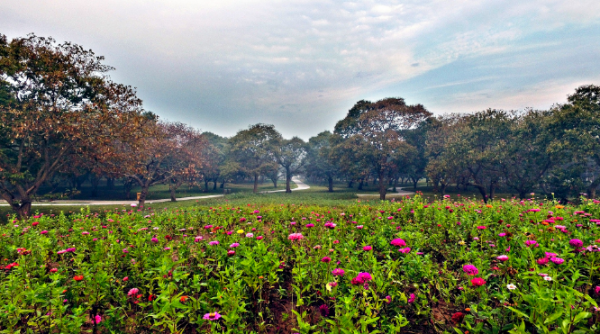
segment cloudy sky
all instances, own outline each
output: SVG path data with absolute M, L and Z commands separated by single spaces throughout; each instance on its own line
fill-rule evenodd
M 375 100 L 386 97 L 404 97 L 408 103 L 421 103 L 433 113 L 477 111 L 488 108 L 521 109 L 528 107 L 543 108 L 562 102 L 579 84 L 600 83 L 600 1 L 596 0 L 440 0 L 396 1 L 260 0 L 6 0 L 0 3 L 0 32 L 11 38 L 33 33 L 80 44 L 106 57 L 106 63 L 117 68 L 110 76 L 116 81 L 137 87 L 146 108 L 169 120 L 185 122 L 203 130 L 229 136 L 253 123 L 272 123 L 285 135 L 306 138 L 333 127 L 359 99 Z

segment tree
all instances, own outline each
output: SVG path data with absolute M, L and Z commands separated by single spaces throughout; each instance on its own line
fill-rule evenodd
M 292 176 L 302 170 L 306 161 L 304 158 L 307 153 L 306 143 L 301 139 L 297 137 L 288 140 L 284 139 L 279 140 L 275 145 L 275 158 L 284 171 L 286 178 L 286 193 L 291 193 L 290 183 Z
M 195 167 L 202 164 L 202 157 L 201 152 L 205 142 L 196 130 L 181 123 L 170 123 L 158 122 L 146 131 L 151 131 L 152 135 L 145 146 L 135 152 L 131 152 L 131 156 L 135 157 L 136 166 L 127 171 L 124 176 L 133 179 L 141 188 L 139 200 L 139 206 L 143 207 L 151 186 L 163 183 L 170 183 L 172 201 L 174 197 L 174 190 L 179 181 L 189 177 Z
M 568 97 L 568 103 L 557 107 L 553 110 L 553 114 L 550 128 L 556 137 L 551 149 L 555 152 L 560 152 L 564 156 L 569 156 L 572 161 L 576 161 L 584 165 L 590 165 L 596 171 L 600 169 L 600 87 L 593 85 L 586 85 L 576 89 L 575 93 Z M 600 173 L 595 173 L 591 172 L 587 174 L 587 194 L 590 199 L 596 197 L 597 190 L 600 185 Z
M 205 191 L 208 191 L 208 183 L 211 179 L 213 182 L 213 190 L 216 190 L 218 179 L 223 179 L 222 174 L 223 168 L 227 161 L 229 148 L 228 139 L 209 132 L 205 132 L 201 135 L 206 138 L 207 144 L 204 148 L 203 154 L 204 156 L 204 162 L 199 172 L 203 177 L 205 185 Z M 220 185 L 223 186 L 224 182 Z
M 275 130 L 274 125 L 260 124 L 254 124 L 247 129 L 240 131 L 230 139 L 230 153 L 232 162 L 236 162 L 244 174 L 253 178 L 254 185 L 253 192 L 256 193 L 258 189 L 258 177 L 278 167 L 275 158 L 275 144 L 281 141 L 281 134 Z
M 140 145 L 144 138 L 143 125 L 146 121 L 141 106 L 141 100 L 137 98 L 134 90 L 130 87 L 111 82 L 104 74 L 113 68 L 102 64 L 104 58 L 69 42 L 59 44 L 53 39 L 30 35 L 26 38 L 16 38 L 9 43 L 5 35 L 0 35 L 0 162 L 0 194 L 22 218 L 30 213 L 32 198 L 43 184 L 61 169 L 66 169 L 71 158 L 103 162 L 115 157 L 109 149 L 115 141 L 126 143 L 133 147 Z
M 331 139 L 332 133 L 328 131 L 325 131 L 320 133 L 316 136 L 309 139 L 307 152 L 305 158 L 306 162 L 304 164 L 306 167 L 307 174 L 310 176 L 327 179 L 328 184 L 328 192 L 333 192 L 333 180 L 338 171 L 338 167 L 333 162 L 330 157 L 332 152 Z
M 388 98 L 372 103 L 361 103 L 361 107 L 359 112 L 351 110 L 345 119 L 336 124 L 337 135 L 345 139 L 343 146 L 352 148 L 353 158 L 365 162 L 378 177 L 380 199 L 385 200 L 387 179 L 401 157 L 412 147 L 404 141 L 403 132 L 416 127 L 431 115 L 422 105 L 407 105 L 402 98 Z M 357 113 L 361 114 L 356 118 Z

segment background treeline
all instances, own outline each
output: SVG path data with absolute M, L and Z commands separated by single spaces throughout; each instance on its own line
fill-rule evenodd
M 158 184 L 167 184 L 173 201 L 181 185 L 223 188 L 227 182 L 252 181 L 255 193 L 260 179 L 269 178 L 276 185 L 282 177 L 289 193 L 292 175 L 304 174 L 314 182 L 324 182 L 332 192 L 337 181 L 360 190 L 366 182 L 377 183 L 381 200 L 386 198 L 387 189 L 409 181 L 416 190 L 418 181 L 424 179 L 441 195 L 450 185 L 459 189 L 476 189 L 487 202 L 501 189 L 524 197 L 535 191 L 567 201 L 583 194 L 594 198 L 600 183 L 600 87 L 590 85 L 577 88 L 565 104 L 543 111 L 534 110 L 516 111 L 488 110 L 475 113 L 434 116 L 421 105 L 407 105 L 402 98 L 389 98 L 374 102 L 361 100 L 337 123 L 333 132 L 324 131 L 306 142 L 299 138 L 286 139 L 271 125 L 257 123 L 229 138 L 198 130 L 184 124 L 162 121 L 154 114 L 143 109 L 141 101 L 132 87 L 112 82 L 107 74 L 112 68 L 103 64 L 103 58 L 79 46 L 33 35 L 8 41 L 5 35 L 0 35 L 0 195 L 21 215 L 27 215 L 35 198 L 77 193 L 84 181 L 92 185 L 92 197 L 97 196 L 98 183 L 104 179 L 109 189 L 118 181 L 128 194 L 134 186 L 140 191 L 139 203 L 143 206 L 151 186 Z

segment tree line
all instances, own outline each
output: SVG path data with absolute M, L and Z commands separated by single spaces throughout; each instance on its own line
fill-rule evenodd
M 269 178 L 275 184 L 283 175 L 287 192 L 291 192 L 290 182 L 293 175 L 303 174 L 315 181 L 327 182 L 329 191 L 334 191 L 334 182 L 344 182 L 359 189 L 370 179 L 377 183 L 381 200 L 385 199 L 388 188 L 409 180 L 416 189 L 417 182 L 425 178 L 438 193 L 444 194 L 448 186 L 477 189 L 484 200 L 493 199 L 498 189 L 510 189 L 523 198 L 530 192 L 539 191 L 567 200 L 585 192 L 588 197 L 595 197 L 600 181 L 600 88 L 593 85 L 578 87 L 565 103 L 544 111 L 534 110 L 517 111 L 489 110 L 473 113 L 434 116 L 421 105 L 409 105 L 401 98 L 387 98 L 375 102 L 360 100 L 335 127 L 333 132 L 325 131 L 305 141 L 297 137 L 286 139 L 270 124 L 255 124 L 227 138 L 180 123 L 166 122 L 144 108 L 133 87 L 113 82 L 107 73 L 114 69 L 102 63 L 104 58 L 78 45 L 33 35 L 9 40 L 0 33 L 0 195 L 21 217 L 30 214 L 32 202 L 42 187 L 53 189 L 66 182 L 71 183 L 75 189 L 88 179 L 95 190 L 102 177 L 110 184 L 119 179 L 129 193 L 134 185 L 140 188 L 139 204 L 143 206 L 151 186 L 158 184 L 168 184 L 172 201 L 181 185 L 200 184 L 224 187 L 228 181 L 250 180 L 256 193 L 260 178 Z

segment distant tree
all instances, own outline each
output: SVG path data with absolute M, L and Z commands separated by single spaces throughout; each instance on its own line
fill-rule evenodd
M 242 172 L 246 175 L 252 177 L 254 182 L 253 191 L 255 194 L 258 190 L 258 177 L 278 167 L 275 158 L 275 146 L 277 142 L 281 141 L 281 134 L 275 130 L 274 125 L 260 124 L 256 124 L 249 127 L 249 129 L 239 131 L 238 133 L 229 140 L 230 148 L 231 161 L 237 164 Z
M 575 93 L 567 97 L 569 102 L 554 109 L 550 128 L 553 134 L 556 138 L 551 149 L 555 152 L 561 152 L 563 156 L 569 156 L 572 162 L 577 162 L 582 165 L 589 165 L 592 169 L 596 171 L 600 170 L 600 87 L 593 85 L 586 85 L 576 89 Z M 597 190 L 600 185 L 600 173 L 596 172 L 587 173 L 587 193 L 588 197 L 592 198 L 596 197 Z
M 26 38 L 16 38 L 9 43 L 5 35 L 0 35 L 0 194 L 22 218 L 31 212 L 32 196 L 58 171 L 68 169 L 68 163 L 74 158 L 103 162 L 114 158 L 114 153 L 110 149 L 116 141 L 136 147 L 144 141 L 144 124 L 146 120 L 140 102 L 132 88 L 111 82 L 104 74 L 113 68 L 102 64 L 104 58 L 97 56 L 90 50 L 84 50 L 81 46 L 69 43 L 57 44 L 54 39 L 30 35 Z
M 204 162 L 199 172 L 202 176 L 205 186 L 205 191 L 208 191 L 208 182 L 213 181 L 213 190 L 216 190 L 219 179 L 223 179 L 222 171 L 227 161 L 229 150 L 229 146 L 228 139 L 209 132 L 202 133 L 207 142 L 207 145 L 205 145 L 203 153 L 204 157 Z M 220 185 L 224 186 L 224 182 Z
M 303 140 L 297 137 L 293 137 L 292 139 L 282 139 L 275 143 L 275 159 L 284 171 L 286 179 L 286 193 L 291 193 L 290 183 L 293 175 L 303 170 L 306 162 L 304 158 L 307 153 L 307 145 Z
M 410 129 L 414 129 L 431 115 L 422 105 L 407 105 L 402 98 L 387 98 L 371 104 L 363 103 L 359 111 L 350 110 L 346 118 L 336 124 L 337 135 L 344 139 L 341 147 L 352 148 L 353 159 L 365 162 L 378 177 L 380 199 L 384 201 L 386 194 L 386 180 L 400 159 L 411 147 L 406 141 L 402 133 Z M 360 114 L 356 120 L 355 114 Z
M 316 136 L 309 139 L 307 152 L 305 158 L 306 173 L 310 176 L 327 179 L 329 193 L 334 191 L 333 184 L 334 178 L 337 174 L 339 169 L 333 162 L 333 160 L 330 156 L 332 153 L 331 139 L 332 133 L 328 131 L 325 131 L 320 133 Z

